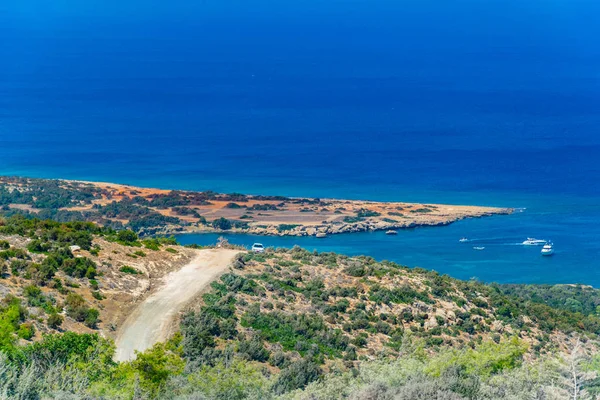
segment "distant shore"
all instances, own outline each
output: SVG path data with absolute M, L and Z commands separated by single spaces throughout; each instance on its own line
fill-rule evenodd
M 0 177 L 0 189 L 2 193 L 2 205 L 4 213 L 25 213 L 66 220 L 87 220 L 118 228 L 122 227 L 132 229 L 143 235 L 168 235 L 178 233 L 228 232 L 261 235 L 296 236 L 318 236 L 357 232 L 405 229 L 423 226 L 442 226 L 467 218 L 478 218 L 495 215 L 509 214 L 514 210 L 507 208 L 397 202 L 383 202 L 335 199 L 301 198 L 278 196 L 247 195 L 236 193 L 229 194 L 144 188 L 121 184 L 79 181 L 32 179 L 28 178 Z

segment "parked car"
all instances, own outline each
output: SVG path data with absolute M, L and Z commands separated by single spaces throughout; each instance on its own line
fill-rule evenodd
M 254 252 L 259 253 L 263 253 L 265 250 L 264 246 L 262 244 L 258 243 L 254 243 L 252 246 L 251 250 Z

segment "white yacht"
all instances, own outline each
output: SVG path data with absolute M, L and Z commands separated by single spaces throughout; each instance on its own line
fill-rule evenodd
M 466 237 L 461 237 L 463 238 L 459 239 L 459 242 L 464 243 L 464 242 L 468 242 L 470 240 Z
M 527 240 L 523 241 L 522 244 L 524 245 L 537 246 L 544 245 L 548 242 L 546 240 L 542 240 L 534 238 L 527 238 Z
M 545 256 L 549 256 L 553 255 L 554 251 L 553 244 L 551 243 L 546 243 L 543 247 L 541 251 L 541 255 Z
M 476 246 L 472 248 L 475 250 L 476 250 L 480 251 L 485 249 L 485 247 L 481 246 Z

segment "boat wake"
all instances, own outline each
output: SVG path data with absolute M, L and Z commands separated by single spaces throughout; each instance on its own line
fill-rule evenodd
M 468 239 L 468 242 L 477 246 L 483 245 L 490 246 L 523 246 L 527 247 L 536 246 L 540 246 L 546 243 L 546 240 L 535 239 L 529 238 L 524 241 L 519 241 L 519 238 L 513 237 L 496 237 L 494 238 L 482 238 Z

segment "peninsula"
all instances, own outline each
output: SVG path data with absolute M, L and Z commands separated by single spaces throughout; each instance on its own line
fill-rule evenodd
M 325 235 L 344 233 L 444 225 L 463 219 L 511 213 L 513 209 L 488 207 L 414 203 L 308 198 L 295 198 L 280 196 L 247 195 L 236 193 L 225 194 L 209 191 L 199 192 L 143 188 L 119 184 L 61 180 L 53 180 L 11 177 L 0 177 L 0 207 L 4 215 L 24 214 L 61 221 L 90 221 L 118 229 L 128 228 L 142 235 L 211 232 L 226 231 L 262 235 L 298 236 Z

